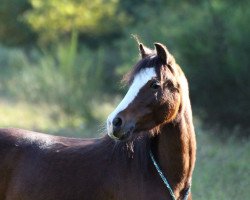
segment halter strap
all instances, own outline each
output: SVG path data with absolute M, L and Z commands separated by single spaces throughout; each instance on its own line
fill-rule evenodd
M 151 150 L 150 149 L 150 153 L 149 151 L 151 159 L 156 169 L 162 180 L 168 189 L 171 196 L 173 200 L 176 200 L 174 193 L 171 187 L 163 173 L 156 161 L 153 154 Z M 185 193 L 183 200 L 187 200 L 188 198 L 189 193 L 191 189 L 191 187 L 188 187 L 188 188 Z

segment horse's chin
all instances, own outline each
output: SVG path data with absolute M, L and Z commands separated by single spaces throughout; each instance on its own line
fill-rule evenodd
M 132 130 L 128 131 L 123 131 L 118 134 L 116 134 L 116 136 L 112 134 L 108 134 L 110 138 L 114 139 L 115 141 L 124 142 L 129 142 L 142 138 L 146 137 L 144 136 L 150 137 L 156 134 L 154 133 L 158 131 L 158 127 L 154 127 L 149 130 L 150 129 L 144 129 L 136 128 Z
M 132 134 L 133 133 L 127 132 L 125 133 L 123 133 L 120 139 L 121 141 L 125 141 L 130 139 Z
M 113 134 L 108 133 L 108 136 L 112 139 L 118 141 L 126 141 L 130 140 L 133 136 L 133 132 L 132 131 L 128 131 L 126 132 L 122 132 L 116 135 L 116 136 Z

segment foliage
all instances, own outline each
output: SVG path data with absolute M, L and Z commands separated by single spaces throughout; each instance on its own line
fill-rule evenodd
M 0 48 L 1 81 L 0 90 L 19 96 L 29 97 L 33 102 L 42 101 L 59 105 L 67 114 L 80 116 L 90 123 L 97 120 L 89 107 L 95 99 L 107 101 L 124 92 L 118 81 L 132 66 L 138 59 L 137 44 L 130 37 L 131 32 L 137 34 L 147 44 L 157 41 L 166 44 L 188 76 L 193 106 L 195 110 L 195 114 L 200 116 L 210 127 L 219 126 L 229 128 L 244 129 L 241 134 L 247 134 L 249 127 L 250 109 L 249 50 L 249 31 L 248 20 L 250 16 L 249 6 L 250 2 L 246 0 L 237 1 L 231 0 L 205 0 L 199 1 L 195 0 L 181 1 L 146 0 L 142 2 L 138 0 L 107 0 L 80 1 L 39 0 L 29 0 L 31 6 L 24 0 L 18 2 L 18 8 L 23 8 L 11 15 L 7 12 L 1 12 L 2 27 L 15 27 L 14 32 L 4 32 L 0 29 L 0 40 L 7 38 L 5 43 L 9 43 L 15 39 L 20 40 L 25 29 L 19 29 L 17 18 L 25 20 L 33 31 L 31 35 L 38 35 L 39 41 L 44 43 L 42 50 L 15 48 Z M 16 0 L 5 1 L 0 6 L 1 11 L 5 11 L 4 6 L 9 9 L 13 9 L 10 3 Z M 34 41 L 31 36 L 29 41 Z M 14 81 L 17 86 L 13 86 Z
M 199 16 L 200 23 L 192 27 L 192 34 L 187 33 L 185 38 L 186 40 L 180 48 L 182 52 L 181 53 L 184 58 L 184 64 L 193 68 L 187 70 L 189 77 L 190 75 L 191 91 L 194 105 L 201 111 L 200 114 L 207 123 L 214 126 L 221 124 L 225 127 L 231 128 L 235 128 L 240 126 L 245 129 L 249 129 L 249 124 L 248 120 L 250 117 L 250 93 L 249 67 L 248 56 L 250 52 L 249 44 L 247 46 L 248 37 L 250 30 L 247 22 L 250 16 L 249 10 L 240 4 L 235 5 L 221 1 L 212 1 L 208 4 L 204 4 L 204 17 Z M 244 130 L 241 134 L 246 134 L 248 130 Z M 192 51 L 184 47 L 192 47 Z M 194 37 L 198 35 L 200 37 Z
M 78 1 L 80 0 L 63 0 L 65 1 L 57 0 L 29 0 L 32 6 L 32 9 L 26 12 L 24 16 L 28 24 L 32 27 L 34 31 L 39 33 L 41 40 L 46 41 L 51 41 L 59 39 L 61 36 L 69 34 L 74 30 L 83 34 L 87 34 L 98 35 L 112 32 L 112 26 L 117 25 L 123 22 L 123 17 L 122 13 L 118 14 L 116 13 L 116 9 L 118 2 L 117 0 L 94 0 L 90 1 L 86 0 Z M 105 24 L 103 22 L 105 18 Z
M 248 21 L 250 13 L 248 8 L 249 2 L 240 2 L 215 0 L 190 3 L 183 3 L 179 5 L 168 3 L 165 8 L 165 12 L 158 12 L 160 7 L 150 8 L 145 6 L 140 10 L 143 14 L 150 10 L 150 14 L 143 23 L 138 23 L 127 30 L 138 34 L 147 43 L 152 45 L 152 41 L 159 41 L 166 44 L 186 73 L 190 83 L 192 102 L 196 112 L 206 123 L 210 127 L 222 126 L 222 127 L 242 129 L 241 134 L 249 134 L 250 102 L 250 98 L 249 61 L 248 56 L 250 52 L 248 41 L 249 30 Z M 132 54 L 129 53 L 132 48 L 128 41 L 121 41 L 120 45 L 125 48 L 124 61 L 127 65 L 123 65 L 125 69 L 119 71 L 125 71 L 129 69 Z M 133 10 L 140 9 L 133 7 Z
M 103 75 L 105 69 L 103 65 L 104 61 L 105 53 L 103 48 L 99 48 L 95 53 L 94 58 L 92 52 L 87 48 L 82 46 L 78 53 L 77 50 L 77 34 L 73 33 L 70 43 L 60 44 L 50 50 L 44 50 L 41 52 L 34 50 L 30 53 L 29 58 L 19 49 L 9 51 L 2 47 L 3 56 L 2 61 L 0 56 L 0 64 L 5 67 L 2 68 L 2 72 L 7 71 L 3 76 L 0 82 L 1 84 L 0 90 L 2 94 L 6 93 L 12 97 L 21 100 L 32 103 L 44 104 L 45 103 L 51 105 L 53 108 L 55 104 L 59 109 L 68 116 L 68 126 L 76 126 L 74 119 L 81 119 L 84 126 L 92 124 L 104 118 L 102 113 L 96 114 L 96 108 L 100 109 L 100 105 L 105 105 L 108 99 L 112 102 L 112 100 L 101 92 L 108 83 L 112 81 L 105 79 Z M 16 53 L 15 60 L 10 58 Z M 79 120 L 76 121 L 78 125 Z
M 14 46 L 17 45 L 24 45 L 31 44 L 36 38 L 36 34 L 32 32 L 30 27 L 24 23 L 21 16 L 26 10 L 30 9 L 30 5 L 27 0 L 1 0 L 0 7 L 0 39 L 1 43 Z

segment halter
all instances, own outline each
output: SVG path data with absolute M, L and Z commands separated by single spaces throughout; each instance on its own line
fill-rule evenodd
M 171 196 L 173 200 L 176 200 L 173 190 L 172 190 L 170 185 L 167 180 L 162 171 L 157 163 L 151 150 L 150 151 L 150 156 L 153 163 L 156 169 L 162 180 L 168 189 Z M 188 188 L 185 193 L 183 200 L 187 200 L 189 193 L 191 189 L 191 187 L 188 187 Z

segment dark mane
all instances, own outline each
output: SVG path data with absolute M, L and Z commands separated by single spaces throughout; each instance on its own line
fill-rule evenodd
M 143 174 L 147 172 L 148 168 L 149 161 L 150 161 L 148 152 L 151 148 L 152 142 L 153 142 L 151 137 L 150 139 L 150 135 L 144 132 L 145 133 L 137 133 L 138 135 L 132 139 L 128 141 L 117 141 L 113 144 L 112 149 L 112 153 L 111 159 L 112 163 L 116 163 L 118 168 L 122 166 L 126 166 L 132 169 L 132 168 L 136 168 L 136 169 L 141 171 L 142 173 Z M 104 144 L 111 144 L 109 143 L 113 141 L 110 138 L 106 137 L 107 138 L 103 140 Z M 104 147 L 105 149 L 105 145 L 103 145 Z
M 154 66 L 157 69 L 159 69 L 163 64 L 159 57 L 158 57 L 154 51 L 153 52 L 153 53 L 142 59 L 133 67 L 131 71 L 130 71 L 123 77 L 122 82 L 123 83 L 127 85 L 130 85 L 132 83 L 135 76 L 141 69 L 149 68 Z

